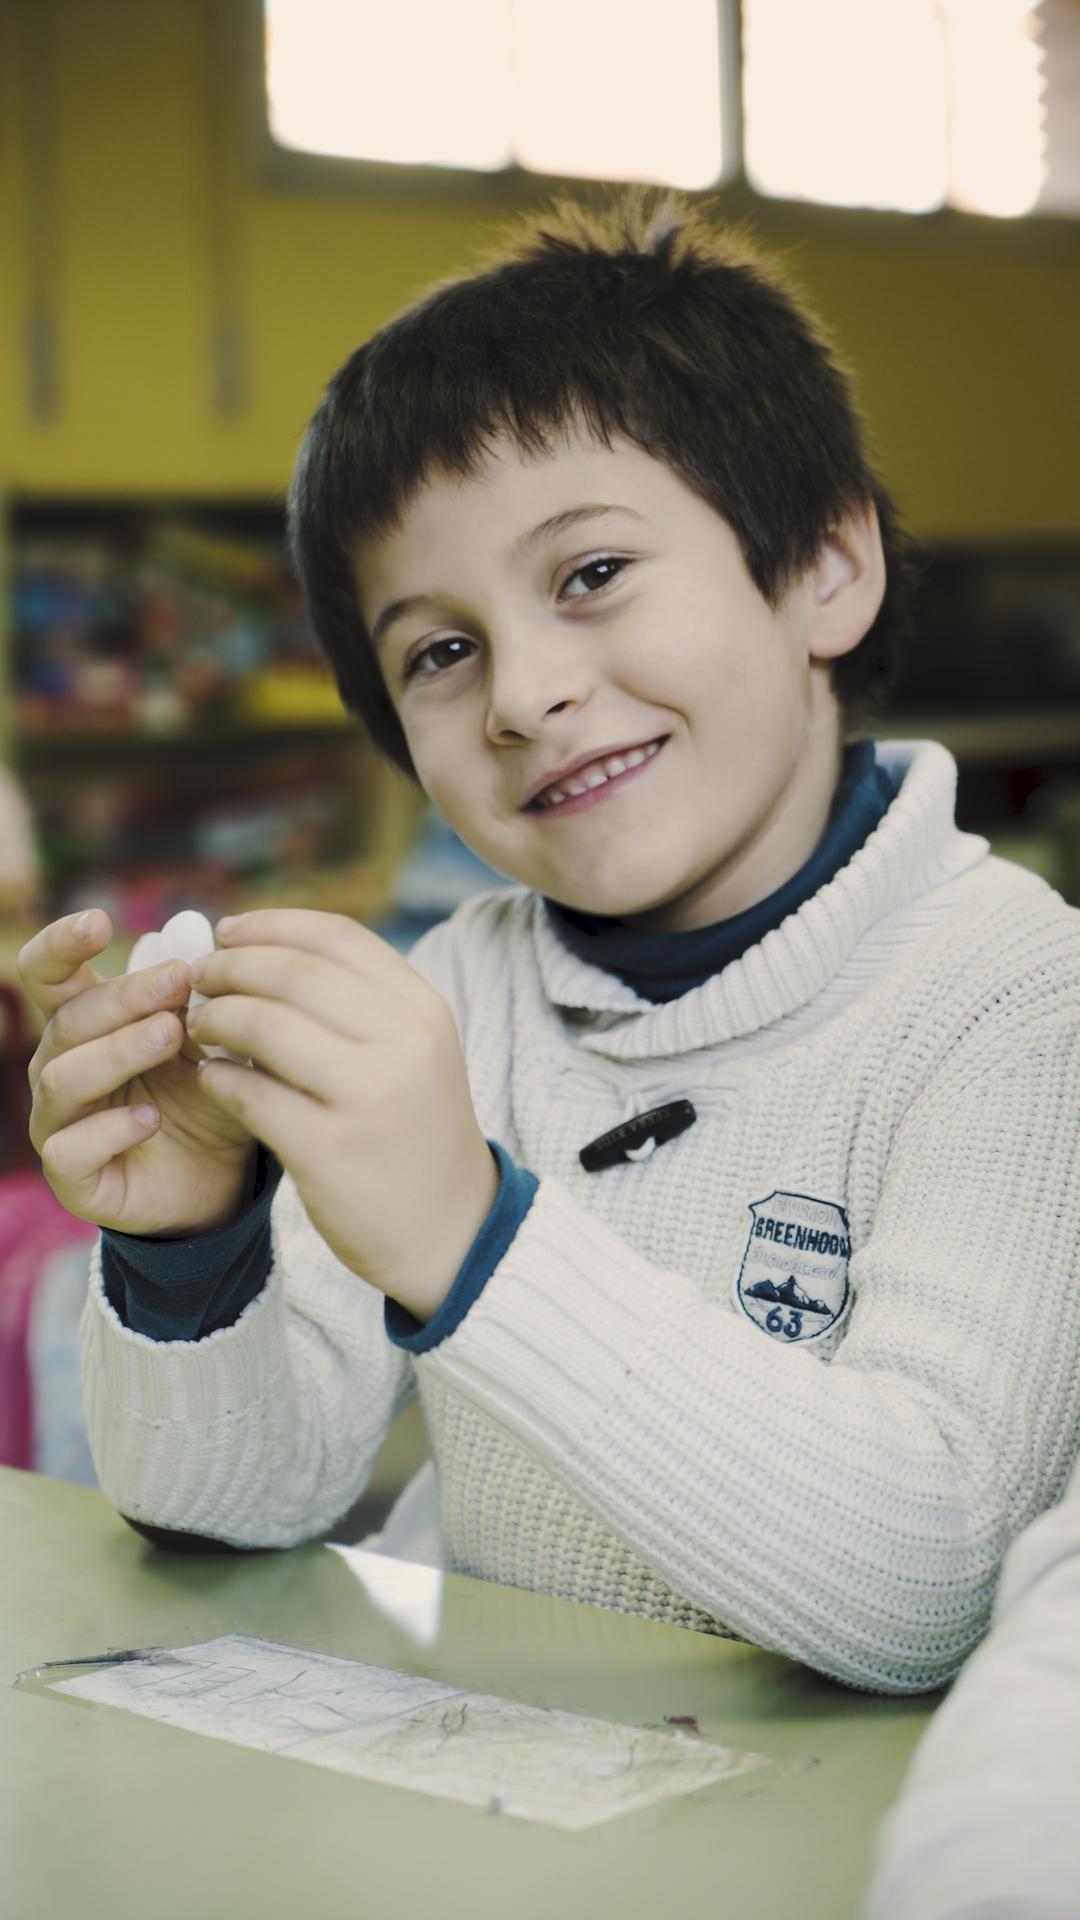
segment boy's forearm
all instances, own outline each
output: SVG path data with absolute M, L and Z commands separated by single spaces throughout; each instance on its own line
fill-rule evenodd
M 103 1293 L 100 1248 L 92 1250 L 88 1303 L 80 1326 L 81 1372 L 91 1450 L 101 1489 L 119 1512 L 133 1520 L 175 1532 L 219 1538 L 238 1546 L 288 1546 L 324 1533 L 357 1499 L 391 1421 L 409 1389 L 405 1359 L 382 1336 L 382 1298 L 342 1268 L 316 1233 L 289 1182 L 278 1188 L 277 1254 L 263 1291 L 224 1338 L 190 1337 L 162 1344 L 127 1327 Z
M 545 1182 L 495 1278 L 452 1336 L 416 1358 L 417 1374 L 536 1459 L 593 1518 L 598 1557 L 612 1533 L 626 1542 L 644 1571 L 711 1619 L 849 1685 L 890 1693 L 920 1693 L 947 1683 L 985 1630 L 995 1571 L 984 1542 L 1007 1525 L 989 1474 L 971 1485 L 957 1462 L 978 1455 L 979 1428 L 957 1405 L 940 1422 L 902 1379 L 884 1386 L 879 1371 L 783 1363 L 750 1323 L 702 1301 L 693 1282 L 651 1262 L 554 1182 Z M 765 1444 L 782 1363 L 792 1448 Z M 777 1551 L 777 1517 L 782 1512 L 795 1522 L 782 1553 Z M 566 1597 L 591 1599 L 585 1550 L 579 1584 Z

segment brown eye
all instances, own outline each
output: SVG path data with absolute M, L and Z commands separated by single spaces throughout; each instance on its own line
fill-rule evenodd
M 632 564 L 628 559 L 611 556 L 601 556 L 584 564 L 573 572 L 564 584 L 563 593 L 573 580 L 584 579 L 588 576 L 600 576 L 596 585 L 588 587 L 584 594 L 571 594 L 570 599 L 581 599 L 593 597 L 613 582 L 625 568 Z M 614 568 L 614 572 L 606 571 Z
M 418 674 L 422 662 L 430 656 L 434 656 L 437 649 L 465 646 L 474 644 L 461 636 L 448 636 L 434 641 L 419 649 L 409 660 L 403 672 L 402 678 L 406 681 Z M 436 677 L 448 669 L 436 667 L 432 670 L 421 673 L 419 677 L 424 678 Z M 448 664 L 452 666 L 458 663 L 456 659 L 451 659 Z

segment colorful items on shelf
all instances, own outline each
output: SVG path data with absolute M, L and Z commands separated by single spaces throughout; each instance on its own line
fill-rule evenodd
M 202 515 L 192 508 L 192 520 L 151 508 L 109 508 L 100 504 L 16 510 L 11 539 L 13 702 L 21 727 L 45 731 L 89 724 L 164 732 L 180 730 L 194 723 L 264 716 L 273 721 L 341 723 L 343 716 L 333 679 L 308 630 L 297 583 L 286 560 L 278 514 L 268 504 L 261 530 L 242 533 L 229 525 L 229 509 L 219 509 L 217 528 L 196 524 Z
M 372 896 L 350 883 L 369 829 L 360 815 L 356 755 L 364 750 L 306 622 L 299 589 L 286 556 L 281 509 L 275 502 L 165 505 L 99 501 L 15 501 L 8 516 L 10 710 L 15 714 L 14 753 L 40 837 L 47 918 L 96 903 L 107 907 L 120 938 L 153 930 L 192 900 L 211 917 L 253 890 L 288 897 L 304 892 Z

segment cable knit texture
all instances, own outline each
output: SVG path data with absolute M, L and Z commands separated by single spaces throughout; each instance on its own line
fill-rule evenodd
M 657 1006 L 565 947 L 540 897 L 518 886 L 477 895 L 421 938 L 408 957 L 454 1010 L 481 1129 L 540 1180 L 531 1206 L 486 1287 L 450 1336 L 414 1357 L 385 1337 L 381 1300 L 338 1263 L 309 1223 L 287 1174 L 273 1202 L 270 1281 L 236 1324 L 197 1342 L 156 1343 L 123 1327 L 102 1293 L 97 1257 L 83 1326 L 84 1382 L 94 1455 L 103 1489 L 131 1517 L 249 1545 L 287 1545 L 320 1534 L 360 1495 L 389 1420 L 418 1391 L 438 1477 L 444 1563 L 452 1569 L 756 1642 L 860 1687 L 917 1692 L 951 1678 L 985 1630 L 1003 1553 L 1019 1528 L 1059 1497 L 1080 1443 L 1080 916 L 1038 877 L 998 859 L 954 822 L 956 763 L 936 742 L 878 743 L 899 791 L 880 824 L 837 876 L 740 958 L 676 1000 Z M 774 1337 L 746 1313 L 736 1292 L 758 1204 L 775 1193 L 807 1196 L 843 1210 L 851 1240 L 848 1310 L 822 1341 Z M 682 1097 L 693 1101 L 696 1124 L 643 1159 L 589 1174 L 579 1149 L 630 1116 Z

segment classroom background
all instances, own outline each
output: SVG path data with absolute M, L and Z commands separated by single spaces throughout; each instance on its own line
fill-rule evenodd
M 465 268 L 508 217 L 565 191 L 589 200 L 608 181 L 642 179 L 703 196 L 784 259 L 853 367 L 876 458 L 927 561 L 918 631 L 878 736 L 942 740 L 959 763 L 958 820 L 1080 904 L 1080 482 L 1076 348 L 1080 332 L 1080 11 L 1075 0 L 895 0 L 868 8 L 851 0 L 665 0 L 663 7 L 560 0 L 382 0 L 5 0 L 0 7 L 0 1195 L 0 1462 L 93 1486 L 78 1379 L 77 1330 L 94 1230 L 53 1203 L 27 1138 L 26 1066 L 41 1026 L 14 972 L 19 947 L 45 922 L 89 904 L 107 907 L 117 933 L 104 968 L 122 972 L 135 939 L 187 905 L 216 916 L 267 902 L 351 914 L 403 951 L 473 891 L 508 884 L 459 841 L 347 717 L 308 630 L 283 545 L 283 500 L 299 438 L 331 371 L 366 337 L 437 278 Z M 330 1537 L 355 1541 L 379 1523 L 424 1451 L 415 1411 L 392 1432 L 364 1499 Z

